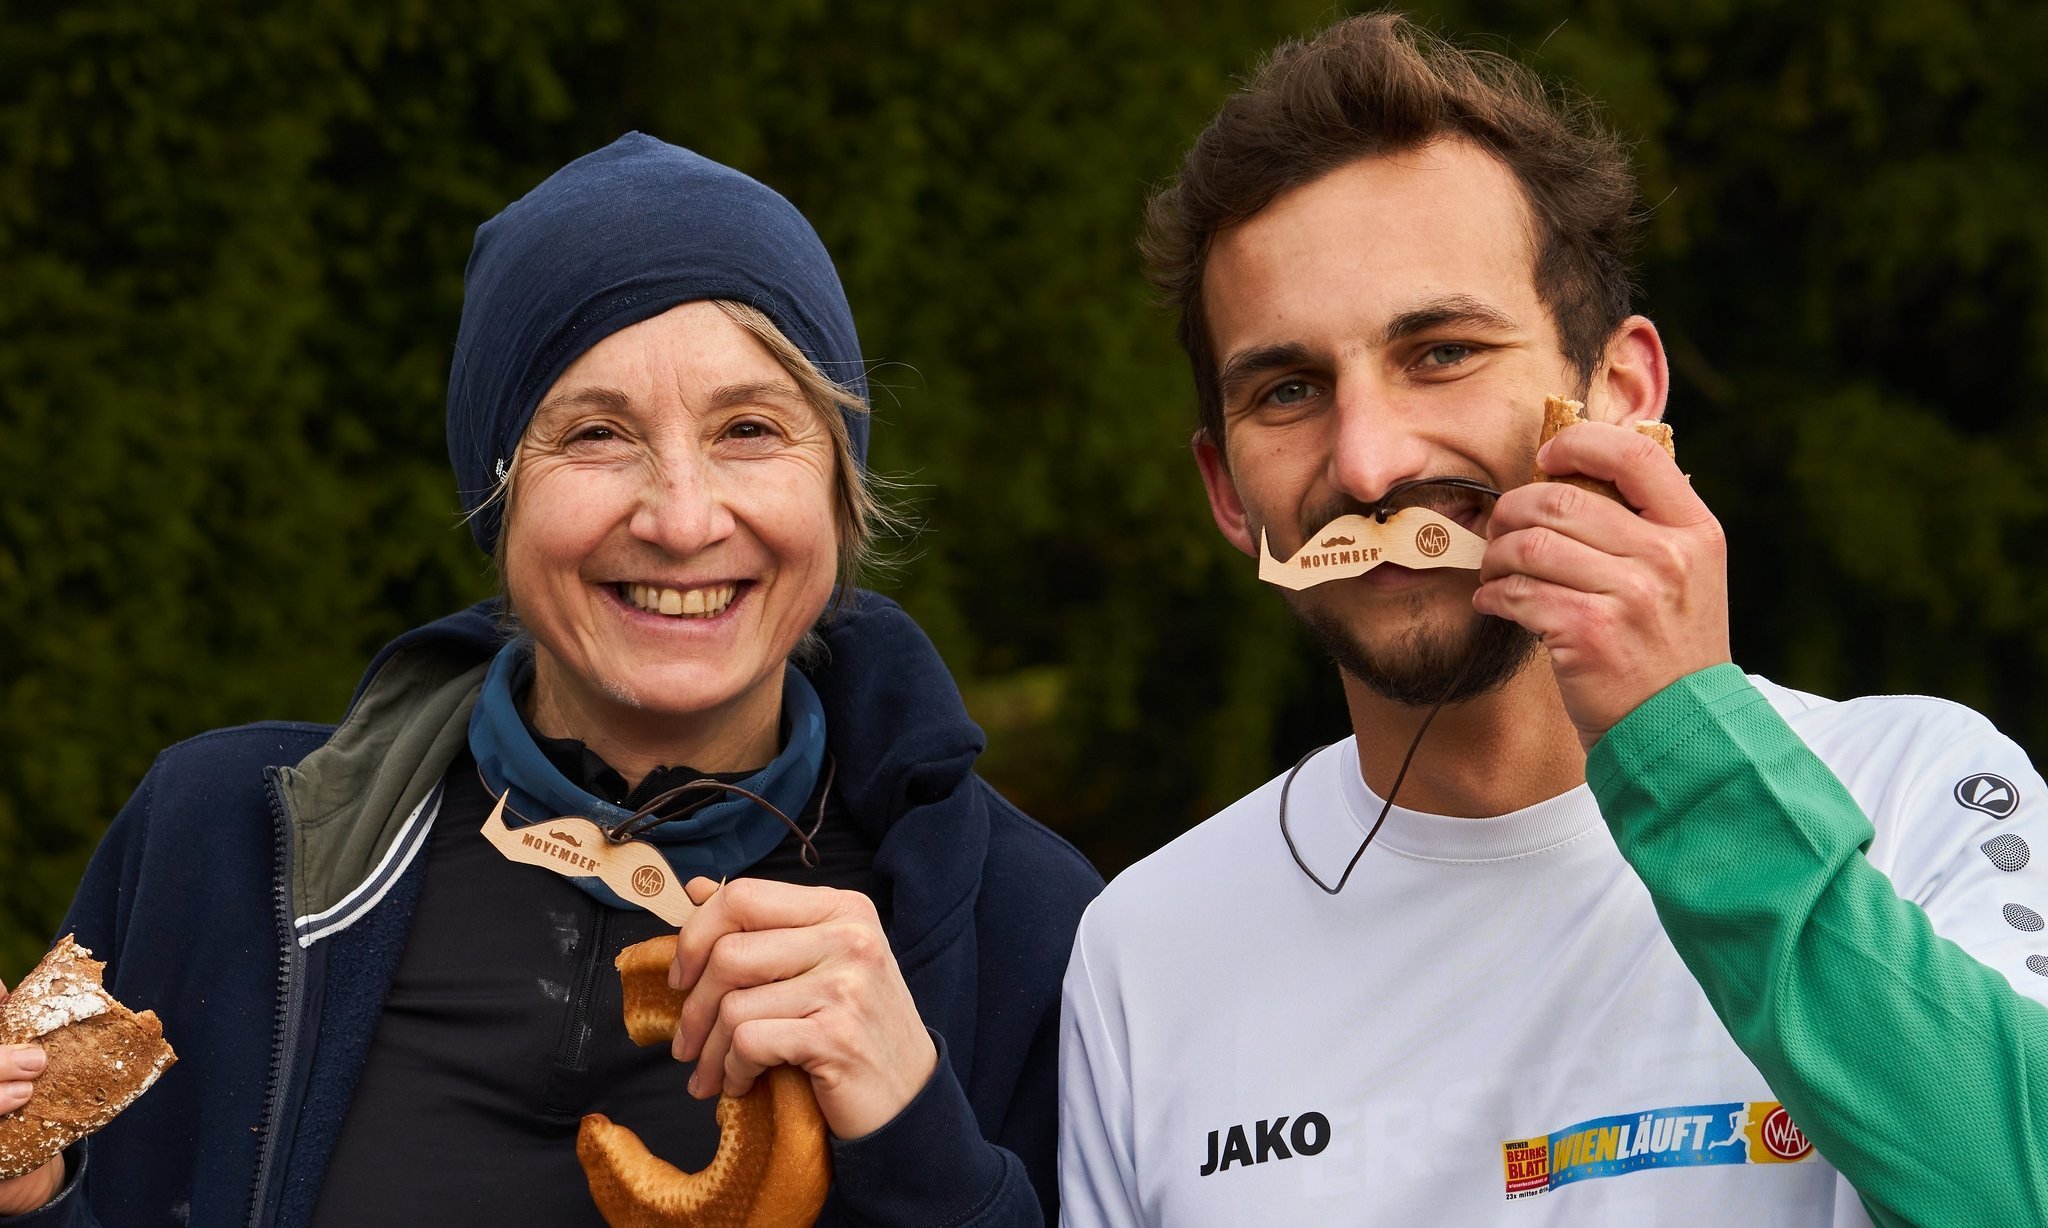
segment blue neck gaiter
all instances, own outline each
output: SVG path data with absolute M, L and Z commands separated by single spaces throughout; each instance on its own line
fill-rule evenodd
M 540 750 L 517 709 L 517 698 L 530 686 L 534 672 L 531 641 L 521 637 L 503 647 L 492 662 L 470 722 L 469 745 L 493 797 L 508 793 L 505 823 L 512 829 L 565 816 L 581 816 L 611 830 L 632 817 L 632 812 L 598 798 L 571 782 Z M 682 882 L 699 875 L 722 881 L 739 876 L 773 850 L 790 831 L 781 819 L 742 795 L 696 808 L 685 817 L 661 824 L 636 837 L 658 849 Z M 795 666 L 785 666 L 783 693 L 784 746 L 772 762 L 753 775 L 735 783 L 766 798 L 795 820 L 814 790 L 825 753 L 824 709 L 809 681 Z M 615 908 L 639 907 L 622 900 L 596 876 L 564 876 L 591 896 Z

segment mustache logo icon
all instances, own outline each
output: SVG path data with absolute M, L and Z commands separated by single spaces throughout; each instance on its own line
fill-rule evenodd
M 1387 562 L 1413 569 L 1453 568 L 1477 570 L 1486 541 L 1438 512 L 1418 506 L 1397 511 L 1382 524 L 1369 516 L 1352 513 L 1334 519 L 1317 533 L 1293 556 L 1282 561 L 1272 555 L 1263 526 L 1260 533 L 1259 580 L 1296 592 L 1330 581 L 1357 577 Z

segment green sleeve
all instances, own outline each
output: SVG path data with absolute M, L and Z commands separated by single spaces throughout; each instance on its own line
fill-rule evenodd
M 1596 744 L 1586 766 L 1589 782 L 1620 849 L 1648 888 L 1663 927 L 1730 1033 L 1817 1148 L 1857 1188 L 1874 1220 L 1883 1225 L 2048 1225 L 2048 1008 L 2018 993 L 2000 975 L 1934 932 L 1926 915 L 1864 858 L 1874 830 L 1854 799 L 1734 665 L 1723 665 L 1681 679 L 1635 710 Z

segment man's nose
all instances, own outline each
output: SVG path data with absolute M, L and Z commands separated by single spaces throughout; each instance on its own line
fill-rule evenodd
M 1328 480 L 1335 489 L 1359 503 L 1375 502 L 1397 483 L 1422 476 L 1427 463 L 1427 448 L 1410 416 L 1395 399 L 1373 389 L 1356 387 L 1347 389 L 1339 385 L 1334 416 L 1334 438 L 1329 442 Z
M 630 529 L 636 537 L 679 557 L 693 555 L 732 534 L 735 522 L 725 494 L 725 484 L 717 466 L 693 449 L 679 448 L 659 451 L 647 460 L 643 486 L 630 520 Z

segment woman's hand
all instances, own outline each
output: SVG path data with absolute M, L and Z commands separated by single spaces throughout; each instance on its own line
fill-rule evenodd
M 857 892 L 740 878 L 722 887 L 698 877 L 687 888 L 703 907 L 682 927 L 670 979 L 675 988 L 688 990 L 672 1050 L 679 1060 L 698 1062 L 690 1084 L 693 1096 L 743 1095 L 765 1069 L 784 1064 L 799 1066 L 809 1075 L 826 1125 L 837 1139 L 856 1139 L 887 1124 L 921 1091 L 935 1069 L 938 1054 L 905 983 L 870 899 Z
M 47 1059 L 44 1050 L 34 1045 L 0 1045 L 0 1116 L 14 1112 L 30 1099 L 33 1081 L 45 1070 Z M 17 1215 L 40 1208 L 54 1198 L 62 1187 L 65 1172 L 63 1158 L 59 1155 L 31 1173 L 10 1181 L 0 1181 L 0 1215 Z M 0 982 L 0 1002 L 8 997 L 5 984 Z

